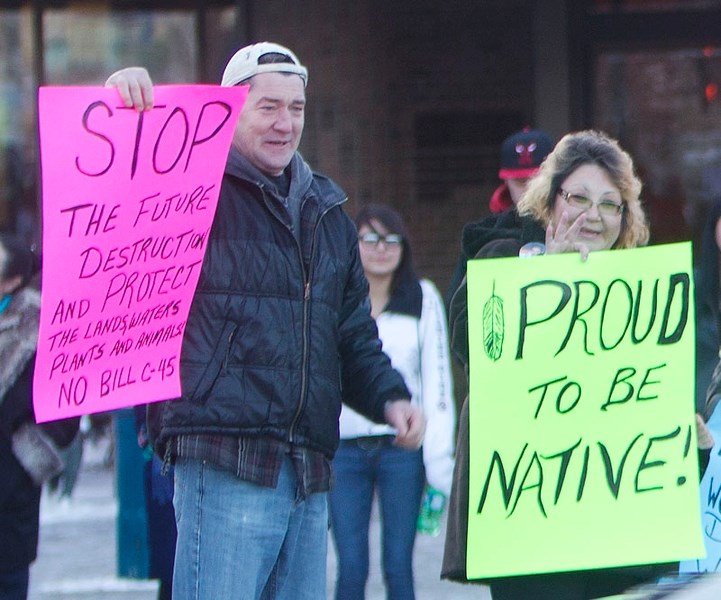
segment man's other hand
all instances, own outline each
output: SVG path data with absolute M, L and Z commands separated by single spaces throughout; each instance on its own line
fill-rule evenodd
M 416 450 L 422 445 L 425 429 L 425 418 L 422 412 L 419 408 L 414 406 L 407 400 L 397 400 L 386 402 L 385 409 L 385 418 L 388 424 L 392 426 L 397 432 L 396 438 L 394 443 L 399 447 L 410 450 Z
M 105 82 L 105 87 L 115 87 L 118 91 L 126 107 L 130 108 L 133 107 L 139 111 L 150 110 L 153 106 L 153 84 L 148 72 L 144 67 L 128 67 L 115 72 Z

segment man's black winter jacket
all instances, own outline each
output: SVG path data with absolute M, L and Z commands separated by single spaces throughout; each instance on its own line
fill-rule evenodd
M 182 399 L 163 403 L 152 420 L 158 443 L 179 434 L 213 434 L 268 437 L 306 447 L 332 457 L 338 443 L 338 419 L 342 401 L 375 421 L 382 422 L 385 400 L 410 397 L 400 375 L 391 368 L 388 358 L 382 353 L 374 321 L 369 314 L 368 289 L 359 257 L 356 229 L 342 208 L 346 195 L 333 181 L 313 173 L 297 152 L 292 161 L 289 198 L 278 197 L 273 184 L 233 149 L 230 154 L 198 286 L 185 330 L 181 356 Z M 284 204 L 301 202 L 301 244 L 292 231 L 292 219 Z

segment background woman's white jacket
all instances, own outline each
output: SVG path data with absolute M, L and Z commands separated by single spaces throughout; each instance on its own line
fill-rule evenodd
M 427 482 L 449 496 L 452 477 L 456 411 L 455 410 L 445 310 L 440 295 L 431 281 L 425 279 L 420 282 L 423 295 L 421 319 L 406 314 L 384 311 L 376 320 L 384 352 L 390 357 L 393 367 L 401 373 L 412 395 L 412 402 L 423 408 L 427 423 L 423 447 L 423 456 Z M 340 418 L 340 438 L 345 439 L 394 433 L 390 426 L 377 424 L 365 418 L 344 404 Z

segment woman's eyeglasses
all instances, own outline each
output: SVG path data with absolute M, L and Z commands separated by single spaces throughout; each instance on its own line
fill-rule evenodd
M 591 209 L 594 204 L 597 206 L 599 214 L 605 216 L 619 216 L 624 210 L 624 205 L 610 200 L 603 200 L 596 202 L 585 196 L 571 193 L 559 188 L 559 194 L 568 204 L 585 212 Z
M 360 243 L 367 247 L 377 247 L 379 243 L 383 242 L 383 243 L 387 249 L 400 249 L 403 239 L 401 235 L 392 233 L 384 235 L 381 235 L 375 232 L 368 232 L 359 236 Z

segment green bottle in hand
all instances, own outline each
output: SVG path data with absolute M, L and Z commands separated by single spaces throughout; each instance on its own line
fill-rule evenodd
M 440 532 L 442 516 L 446 503 L 446 496 L 440 491 L 428 485 L 425 490 L 419 515 L 417 522 L 417 531 L 420 533 L 433 536 L 438 536 Z

